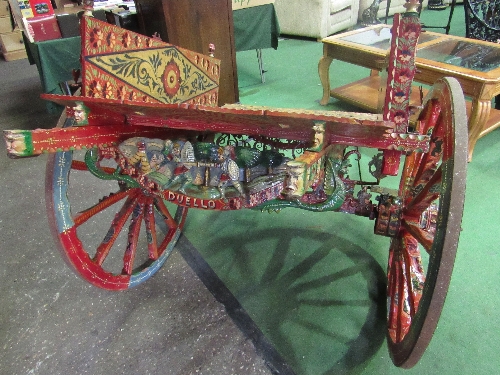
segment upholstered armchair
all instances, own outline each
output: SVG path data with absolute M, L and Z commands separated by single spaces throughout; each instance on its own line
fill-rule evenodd
M 357 24 L 359 4 L 359 0 L 275 0 L 275 7 L 280 27 L 281 33 L 284 34 L 311 37 L 321 39 L 337 32 L 344 30 Z

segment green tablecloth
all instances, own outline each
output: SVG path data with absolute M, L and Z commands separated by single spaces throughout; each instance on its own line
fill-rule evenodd
M 36 64 L 42 84 L 43 93 L 56 94 L 63 94 L 58 83 L 73 80 L 72 69 L 80 69 L 81 37 L 72 37 L 74 38 L 58 39 L 35 43 L 30 43 L 25 41 L 28 57 L 31 64 Z M 47 102 L 47 110 L 51 113 L 57 113 L 61 111 L 62 107 L 51 102 Z
M 236 51 L 242 51 L 256 49 L 272 48 L 277 49 L 278 45 L 278 39 L 280 31 L 278 21 L 273 4 L 267 4 L 265 5 L 242 9 L 233 11 L 235 42 L 235 47 Z
M 36 64 L 38 69 L 44 93 L 63 94 L 58 83 L 72 80 L 72 70 L 81 68 L 80 60 L 81 42 L 81 37 L 68 38 L 51 40 L 37 43 L 30 43 L 26 41 L 28 55 L 31 64 Z M 237 10 L 233 12 L 236 51 L 271 48 L 277 49 L 278 45 L 279 27 L 273 3 L 259 6 Z M 49 113 L 56 113 L 61 110 L 60 106 L 48 102 L 47 106 Z

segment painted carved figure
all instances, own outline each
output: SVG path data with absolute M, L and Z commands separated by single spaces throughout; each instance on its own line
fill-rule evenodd
M 239 181 L 240 177 L 240 170 L 237 164 L 234 160 L 234 147 L 230 146 L 226 146 L 224 147 L 220 147 L 218 151 L 220 163 L 220 167 L 222 172 L 219 178 L 218 188 L 222 197 L 225 197 L 225 190 L 226 186 L 230 183 L 237 189 L 240 194 L 244 194 L 243 189 Z

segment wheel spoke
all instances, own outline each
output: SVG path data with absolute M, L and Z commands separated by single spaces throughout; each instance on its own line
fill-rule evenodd
M 440 159 L 430 155 L 430 153 L 425 153 L 427 154 L 420 155 L 420 158 L 418 162 L 418 168 L 414 171 L 414 175 L 412 179 L 413 182 L 412 185 L 413 188 L 425 182 L 433 172 L 436 168 L 436 160 Z
M 155 205 L 163 217 L 166 224 L 168 228 L 172 229 L 176 229 L 177 225 L 176 221 L 175 221 L 162 199 L 156 199 L 155 201 Z
M 415 191 L 416 195 L 414 197 L 407 205 L 405 209 L 405 214 L 411 216 L 420 216 L 422 212 L 426 209 L 439 197 L 441 189 L 442 177 L 442 170 L 441 165 L 431 177 L 420 185 L 415 187 Z
M 137 200 L 135 194 L 129 196 L 118 213 L 113 220 L 109 229 L 104 239 L 98 247 L 95 255 L 93 259 L 94 262 L 99 265 L 102 265 L 114 243 L 118 237 L 126 222 L 129 217 L 132 213 L 136 204 Z
M 419 223 L 407 220 L 403 220 L 402 223 L 404 229 L 408 231 L 424 248 L 430 254 L 434 239 L 434 235 L 425 230 L 420 227 Z
M 144 208 L 145 204 L 144 199 L 139 198 L 138 202 L 134 206 L 131 222 L 129 227 L 127 248 L 126 248 L 123 259 L 123 268 L 122 273 L 128 275 L 132 275 L 134 261 L 137 251 L 137 247 L 141 226 L 142 220 L 144 216 Z
M 419 248 L 417 240 L 409 233 L 404 236 L 405 246 L 404 258 L 407 266 L 406 269 L 407 273 L 406 276 L 410 314 L 413 319 L 417 311 L 422 294 L 423 286 L 425 280 L 425 273 L 423 267 Z
M 411 326 L 413 318 L 417 312 L 422 290 L 422 285 L 425 278 L 422 267 L 417 241 L 407 232 L 402 238 L 394 239 L 391 248 L 388 282 L 389 309 L 388 322 L 389 333 L 393 342 L 401 342 L 407 334 Z
M 147 236 L 148 248 L 149 258 L 153 260 L 158 259 L 157 236 L 155 221 L 154 212 L 155 208 L 154 207 L 153 198 L 150 198 L 146 203 L 144 217 Z
M 76 227 L 81 225 L 94 216 L 99 213 L 121 200 L 127 197 L 132 197 L 138 195 L 138 189 L 128 189 L 130 190 L 120 191 L 111 194 L 103 199 L 97 204 L 79 213 L 75 216 L 73 220 Z
M 398 276 L 398 271 L 396 259 L 398 251 L 395 249 L 400 241 L 399 239 L 393 239 L 393 241 L 391 244 L 391 249 L 389 257 L 388 278 L 388 288 L 387 292 L 388 298 L 388 331 L 392 341 L 396 343 L 396 336 L 398 321 L 399 316 L 398 316 L 396 307 L 398 304 L 397 284 Z
M 396 329 L 396 339 L 398 343 L 403 339 L 407 332 L 411 324 L 411 317 L 409 314 L 407 306 L 407 302 L 408 295 L 406 275 L 406 265 L 404 261 L 403 257 L 401 253 L 399 253 L 396 259 L 397 265 L 397 293 L 398 297 L 397 304 L 397 315 L 398 317 Z
M 404 196 L 406 201 L 411 200 L 410 194 L 413 187 L 420 185 L 433 173 L 442 157 L 443 151 L 441 147 L 442 141 L 443 124 L 440 116 L 441 112 L 441 106 L 439 102 L 431 100 L 428 106 L 424 110 L 423 118 L 419 123 L 419 133 L 428 135 L 431 131 L 433 135 L 431 139 L 429 152 L 425 153 L 413 153 L 407 157 L 404 168 L 401 182 L 400 191 L 405 192 Z
M 442 105 L 439 101 L 435 99 L 431 99 L 428 103 L 421 116 L 422 117 L 419 123 L 419 127 L 417 130 L 422 134 L 429 134 L 434 132 L 434 129 L 440 117 L 442 109 Z

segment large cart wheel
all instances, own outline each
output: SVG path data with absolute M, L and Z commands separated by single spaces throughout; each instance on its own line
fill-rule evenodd
M 465 190 L 467 155 L 467 122 L 464 99 L 460 85 L 455 79 L 446 78 L 437 82 L 427 97 L 422 111 L 419 116 L 419 133 L 431 135 L 430 149 L 428 153 L 414 153 L 406 158 L 399 190 L 403 208 L 402 220 L 399 234 L 391 241 L 388 268 L 388 343 L 390 354 L 395 365 L 410 368 L 419 360 L 431 339 L 441 313 L 451 277 L 461 227 Z
M 49 155 L 46 174 L 46 203 L 48 216 L 52 231 L 65 260 L 83 279 L 101 288 L 111 290 L 122 290 L 135 286 L 148 279 L 163 265 L 172 251 L 184 225 L 188 208 L 171 206 L 157 197 L 146 194 L 141 188 L 122 182 L 102 180 L 92 175 L 83 161 L 77 159 L 85 157 L 85 151 L 67 151 Z M 74 120 L 63 115 L 59 124 L 71 125 Z M 117 166 L 103 166 L 104 170 L 113 171 Z M 172 215 L 170 211 L 176 209 L 176 213 Z

